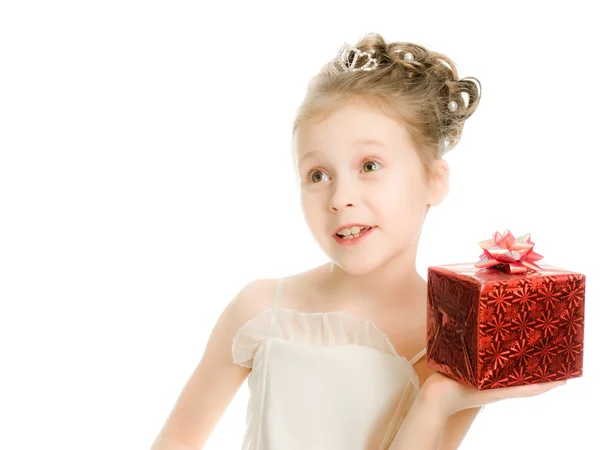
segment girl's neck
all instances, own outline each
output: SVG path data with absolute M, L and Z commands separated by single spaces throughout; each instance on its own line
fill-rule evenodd
M 367 303 L 374 307 L 383 307 L 390 306 L 411 308 L 422 303 L 426 292 L 426 282 L 418 273 L 414 265 L 389 264 L 380 267 L 370 272 L 362 274 L 350 274 L 332 261 L 324 266 L 326 272 L 323 281 L 323 289 L 327 291 L 330 298 L 344 299 L 344 303 L 358 304 Z

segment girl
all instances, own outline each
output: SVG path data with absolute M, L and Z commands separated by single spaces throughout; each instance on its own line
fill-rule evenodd
M 426 318 L 427 282 L 415 270 L 416 253 L 423 222 L 431 206 L 439 205 L 447 193 L 450 172 L 442 154 L 457 145 L 466 119 L 476 111 L 481 91 L 477 78 L 458 78 L 455 64 L 448 57 L 413 43 L 399 42 L 388 43 L 378 34 L 368 34 L 353 47 L 346 46 L 311 82 L 292 131 L 295 168 L 299 177 L 302 209 L 312 234 L 332 262 L 282 279 L 259 279 L 246 284 L 224 310 L 214 327 L 201 362 L 192 374 L 151 449 L 156 450 L 200 449 L 247 376 L 250 394 L 243 448 L 247 450 L 286 450 L 457 449 L 482 406 L 505 398 L 533 396 L 565 383 L 559 382 L 477 391 L 426 367 Z

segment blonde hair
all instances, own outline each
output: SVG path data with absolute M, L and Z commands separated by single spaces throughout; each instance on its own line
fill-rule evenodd
M 380 34 L 369 33 L 353 46 L 363 52 L 375 50 L 372 56 L 379 64 L 373 71 L 337 72 L 331 67 L 335 60 L 328 62 L 308 84 L 307 91 L 293 124 L 292 137 L 306 122 L 323 120 L 337 108 L 354 99 L 363 99 L 380 108 L 383 113 L 402 123 L 406 127 L 411 140 L 419 155 L 426 179 L 430 180 L 432 163 L 458 144 L 465 121 L 473 114 L 479 103 L 481 92 L 481 83 L 475 77 L 458 78 L 456 64 L 446 56 L 414 43 L 404 42 L 387 43 Z M 450 101 L 456 101 L 457 109 L 453 112 L 447 107 Z M 368 59 L 364 56 L 358 59 L 357 67 L 365 63 Z M 404 60 L 406 52 L 411 52 L 415 59 Z M 348 58 L 351 62 L 355 55 L 351 50 Z

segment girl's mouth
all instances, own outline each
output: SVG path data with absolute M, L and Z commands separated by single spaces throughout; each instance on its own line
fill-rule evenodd
M 345 237 L 340 237 L 337 233 L 333 235 L 336 241 L 341 245 L 345 246 L 349 246 L 356 245 L 362 242 L 372 233 L 376 226 L 371 227 L 363 229 L 359 233 L 357 238 L 352 235 Z

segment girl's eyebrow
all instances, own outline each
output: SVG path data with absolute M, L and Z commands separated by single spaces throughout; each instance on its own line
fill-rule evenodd
M 386 144 L 385 143 L 373 138 L 367 138 L 363 139 L 359 139 L 353 142 L 353 144 L 360 144 L 371 145 L 386 146 Z
M 354 145 L 358 144 L 369 145 L 374 145 L 384 147 L 386 146 L 386 144 L 376 139 L 370 138 L 362 138 L 364 139 L 359 139 L 354 141 L 352 144 Z M 306 152 L 299 160 L 299 162 L 309 158 L 314 155 L 320 152 L 319 150 L 313 150 Z

